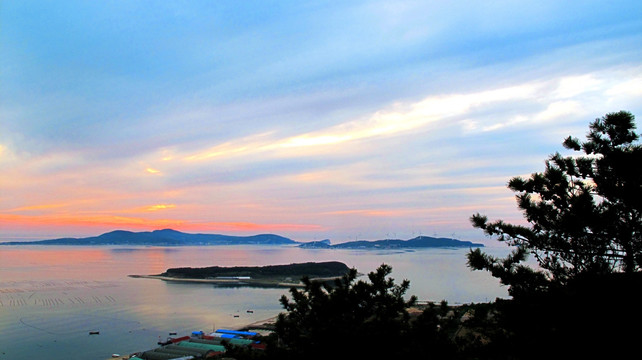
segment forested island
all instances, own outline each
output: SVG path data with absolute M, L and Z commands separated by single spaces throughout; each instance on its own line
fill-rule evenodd
M 156 275 L 130 275 L 131 277 L 152 278 L 169 281 L 200 282 L 210 283 L 225 286 L 289 287 L 303 285 L 298 281 L 305 277 L 313 281 L 327 281 L 342 277 L 350 271 L 349 267 L 343 263 L 335 261 L 328 262 L 318 262 L 296 263 L 284 265 L 252 266 L 221 267 L 215 266 L 198 268 L 186 267 L 168 269 L 163 273 Z

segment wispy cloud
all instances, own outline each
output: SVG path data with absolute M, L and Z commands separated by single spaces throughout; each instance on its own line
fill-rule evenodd
M 17 208 L 7 210 L 7 212 L 14 213 L 19 212 L 17 213 L 24 212 L 36 211 L 45 210 L 58 209 L 63 208 L 68 206 L 70 204 L 61 203 L 57 203 L 59 204 L 44 204 L 25 206 Z
M 147 212 L 148 211 L 156 211 L 172 209 L 176 207 L 176 205 L 172 204 L 156 204 L 158 205 L 153 205 L 145 208 Z
M 186 220 L 170 219 L 152 219 L 137 217 L 105 215 L 70 216 L 48 216 L 42 215 L 36 216 L 4 214 L 0 214 L 0 223 L 8 229 L 22 229 L 30 227 L 38 228 L 51 226 L 62 227 L 79 227 L 91 229 L 129 228 L 134 229 L 157 229 L 170 228 L 187 231 L 232 232 L 254 233 L 261 232 L 287 232 L 292 233 L 324 230 L 323 226 L 306 224 L 290 224 L 278 223 L 274 224 L 264 223 L 263 224 L 246 222 L 194 222 Z
M 362 118 L 352 119 L 330 127 L 287 137 L 279 137 L 277 132 L 262 133 L 232 140 L 187 155 L 164 157 L 170 160 L 182 159 L 186 161 L 216 161 L 223 158 L 245 156 L 253 157 L 260 153 L 262 158 L 269 158 L 274 155 L 292 157 L 314 155 L 316 150 L 321 154 L 342 151 L 342 146 L 353 142 L 399 136 L 459 123 L 462 129 L 468 133 L 476 131 L 488 132 L 510 127 L 538 124 L 570 117 L 576 119 L 593 111 L 592 102 L 596 96 L 605 96 L 607 100 L 616 95 L 640 93 L 640 79 L 611 78 L 615 76 L 628 76 L 612 71 L 569 76 L 563 76 L 553 79 L 530 81 L 516 85 L 472 92 L 431 95 L 417 102 L 398 102 Z M 523 110 L 516 113 L 503 114 L 501 110 L 504 105 L 523 102 Z M 494 122 L 484 119 L 484 114 L 494 108 L 494 117 L 503 120 Z

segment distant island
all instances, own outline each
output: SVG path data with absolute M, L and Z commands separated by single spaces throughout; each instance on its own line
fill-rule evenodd
M 185 246 L 208 245 L 243 245 L 247 244 L 266 245 L 291 245 L 298 244 L 298 242 L 282 236 L 271 234 L 263 234 L 248 236 L 235 236 L 215 234 L 191 234 L 169 229 L 146 232 L 135 232 L 120 230 L 109 232 L 95 237 L 77 238 L 63 238 L 47 240 L 33 241 L 17 241 L 0 243 L 0 245 L 118 245 L 137 245 L 160 246 Z
M 394 239 L 370 241 L 353 241 L 342 243 L 332 245 L 328 239 L 324 240 L 300 244 L 299 247 L 306 248 L 341 249 L 401 249 L 424 248 L 460 248 L 485 247 L 480 243 L 475 243 L 468 241 L 464 241 L 448 238 L 437 238 L 425 236 L 420 236 L 407 240 Z
M 425 248 L 460 248 L 483 247 L 483 244 L 447 238 L 438 238 L 422 236 L 407 240 L 394 239 L 367 241 L 351 241 L 343 243 L 331 244 L 329 240 L 306 242 L 298 242 L 283 236 L 272 234 L 262 234 L 247 236 L 238 236 L 215 234 L 191 234 L 169 229 L 140 232 L 135 232 L 120 230 L 108 232 L 98 236 L 79 238 L 63 238 L 34 241 L 20 241 L 0 242 L 0 245 L 67 245 L 90 246 L 114 245 L 151 246 L 198 246 L 221 245 L 287 245 L 313 249 L 402 249 Z
M 331 281 L 348 273 L 349 268 L 346 264 L 335 261 L 328 262 L 318 262 L 296 263 L 285 265 L 254 266 L 222 267 L 217 266 L 198 268 L 185 267 L 179 268 L 171 268 L 159 275 L 129 275 L 135 278 L 150 278 L 168 281 L 208 283 L 223 286 L 248 286 L 271 287 L 282 287 L 301 286 L 299 280 L 305 276 L 314 281 Z

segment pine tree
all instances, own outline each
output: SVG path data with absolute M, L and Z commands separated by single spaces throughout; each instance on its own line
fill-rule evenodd
M 497 236 L 499 240 L 517 248 L 508 259 L 498 259 L 488 256 L 477 250 L 469 254 L 469 267 L 489 270 L 517 292 L 521 289 L 546 286 L 547 281 L 563 284 L 579 275 L 625 272 L 631 273 L 639 270 L 642 265 L 642 148 L 637 141 L 639 137 L 635 132 L 634 116 L 628 112 L 621 111 L 596 119 L 591 125 L 586 141 L 582 142 L 569 136 L 562 144 L 568 149 L 585 154 L 577 156 L 562 156 L 559 152 L 549 157 L 544 172 L 532 174 L 528 180 L 517 176 L 509 181 L 508 187 L 515 192 L 518 204 L 530 226 L 514 225 L 501 221 L 489 222 L 486 216 L 476 214 L 471 217 L 472 225 L 483 230 L 487 235 Z M 539 264 L 541 272 L 519 265 L 527 253 L 533 254 Z
M 409 283 L 406 279 L 397 285 L 389 276 L 392 270 L 390 266 L 383 264 L 368 275 L 368 281 L 356 280 L 358 273 L 354 268 L 332 286 L 303 278 L 304 288 L 300 290 L 295 288 L 290 289 L 292 300 L 283 295 L 281 302 L 286 312 L 280 314 L 276 323 L 276 331 L 279 338 L 280 358 L 302 359 L 335 358 L 341 354 L 342 358 L 384 358 L 398 353 L 410 327 L 408 309 L 417 299 L 412 295 L 407 301 L 404 296 L 409 287 Z
M 559 358 L 619 358 L 634 351 L 637 334 L 629 329 L 642 323 L 642 311 L 639 306 L 638 290 L 642 285 L 642 147 L 638 144 L 633 114 L 624 111 L 608 114 L 592 122 L 585 142 L 569 136 L 563 143 L 567 149 L 584 153 L 576 156 L 563 156 L 557 153 L 548 158 L 544 172 L 532 174 L 528 179 L 517 177 L 510 180 L 507 186 L 516 193 L 517 203 L 529 225 L 513 225 L 499 220 L 490 223 L 484 215 L 476 214 L 471 217 L 472 225 L 516 248 L 504 259 L 492 257 L 477 249 L 468 253 L 468 266 L 474 270 L 487 270 L 508 287 L 513 299 L 497 301 L 497 325 L 503 330 L 493 343 L 503 345 L 492 358 L 539 359 L 542 353 L 553 354 Z M 533 254 L 539 264 L 537 269 L 522 263 L 528 254 Z M 525 352 L 524 349 L 539 349 L 540 352 Z

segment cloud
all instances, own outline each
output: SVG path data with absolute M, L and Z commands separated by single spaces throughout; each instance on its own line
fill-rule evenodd
M 553 97 L 562 99 L 574 97 L 592 90 L 600 90 L 600 86 L 604 82 L 599 80 L 592 74 L 585 74 L 582 75 L 563 77 L 558 80 L 558 86 L 552 93 Z
M 280 156 L 306 156 L 315 153 L 304 148 L 329 148 L 356 141 L 395 136 L 425 128 L 434 123 L 446 121 L 450 118 L 467 113 L 473 108 L 479 106 L 488 106 L 489 104 L 527 98 L 533 94 L 534 90 L 533 86 L 528 84 L 473 93 L 431 96 L 414 103 L 397 103 L 392 108 L 378 111 L 363 119 L 351 120 L 328 128 L 284 138 L 279 138 L 276 132 L 263 133 L 237 139 L 213 146 L 189 155 L 181 156 L 186 161 L 205 161 L 228 157 L 236 157 L 240 155 L 253 155 L 257 153 L 278 152 Z M 298 150 L 285 152 L 282 150 Z
M 534 118 L 535 121 L 548 121 L 558 119 L 565 116 L 575 116 L 582 115 L 584 112 L 582 105 L 579 101 L 556 101 L 551 103 L 547 106 L 545 110 L 535 115 Z
M 26 206 L 21 207 L 8 210 L 7 211 L 12 213 L 19 212 L 27 212 L 36 211 L 47 210 L 63 208 L 69 206 L 69 204 L 65 203 L 59 203 L 57 204 L 42 204 Z
M 612 95 L 623 92 L 634 93 L 639 90 L 639 81 L 622 79 L 606 82 L 606 78 L 616 74 L 608 71 L 601 73 L 592 73 L 573 76 L 563 76 L 556 79 L 531 81 L 511 86 L 473 92 L 432 95 L 415 102 L 399 102 L 363 118 L 354 119 L 326 128 L 279 139 L 277 132 L 262 133 L 237 139 L 220 144 L 184 157 L 186 161 L 204 161 L 227 157 L 252 156 L 262 152 L 262 158 L 270 158 L 275 152 L 280 156 L 311 156 L 318 152 L 323 154 L 341 152 L 343 145 L 364 140 L 372 140 L 410 134 L 418 131 L 425 132 L 432 128 L 446 126 L 453 122 L 459 123 L 462 129 L 467 133 L 478 131 L 490 132 L 509 127 L 522 126 L 545 121 L 551 121 L 570 116 L 575 118 L 584 116 L 591 108 L 591 102 L 594 96 Z M 503 106 L 521 102 L 531 105 L 522 107 L 524 111 L 506 115 L 501 112 Z M 489 111 L 494 108 L 494 118 L 505 119 L 499 122 L 489 123 L 476 115 Z
M 636 81 L 627 85 L 631 70 L 619 68 L 569 76 L 565 75 L 546 79 L 517 82 L 501 87 L 483 87 L 476 91 L 428 95 L 415 101 L 398 101 L 367 114 L 349 117 L 342 122 L 324 127 L 322 122 L 315 124 L 316 130 L 296 132 L 296 127 L 289 127 L 287 132 L 277 128 L 248 134 L 216 144 L 197 148 L 176 145 L 160 147 L 137 160 L 164 177 L 150 177 L 146 180 L 128 174 L 131 165 L 119 169 L 128 188 L 142 191 L 141 196 L 152 196 L 161 191 L 177 191 L 183 196 L 202 191 L 202 196 L 189 196 L 189 202 L 204 203 L 206 198 L 224 201 L 231 207 L 236 207 L 236 202 L 247 202 L 253 197 L 259 201 L 295 199 L 315 201 L 320 208 L 332 207 L 328 204 L 320 205 L 324 198 L 347 198 L 351 201 L 368 203 L 367 194 L 377 192 L 376 198 L 386 199 L 389 194 L 401 194 L 405 197 L 428 191 L 442 204 L 455 194 L 444 191 L 450 188 L 461 189 L 462 193 L 479 186 L 503 185 L 511 176 L 531 170 L 536 171 L 546 156 L 554 149 L 541 143 L 558 145 L 565 136 L 585 131 L 587 119 L 602 115 L 602 107 L 596 105 L 596 99 L 608 100 L 614 91 L 635 93 Z M 258 210 L 251 213 L 233 212 L 242 216 L 255 216 Z M 159 201 L 176 201 L 161 197 Z M 551 136 L 551 130 L 561 134 Z M 489 188 L 479 187 L 483 193 Z
M 642 76 L 632 76 L 632 78 L 614 83 L 605 93 L 611 98 L 626 97 L 642 96 Z M 637 70 L 642 72 L 642 68 Z
M 158 205 L 153 205 L 145 208 L 146 211 L 155 211 L 172 209 L 176 207 L 176 205 L 172 204 L 156 204 Z
M 534 87 L 529 84 L 515 86 L 466 94 L 455 94 L 430 96 L 416 103 L 404 104 L 396 104 L 397 109 L 380 110 L 364 120 L 356 120 L 314 133 L 310 133 L 290 138 L 281 142 L 276 146 L 288 148 L 335 145 L 351 141 L 382 137 L 394 136 L 424 128 L 437 122 L 443 122 L 451 118 L 467 113 L 473 108 L 479 106 L 487 106 L 492 103 L 503 102 L 527 98 L 534 94 Z
M 30 227 L 37 228 L 53 226 L 60 227 L 77 227 L 101 229 L 156 229 L 171 228 L 184 231 L 221 232 L 244 232 L 248 233 L 267 232 L 277 233 L 290 232 L 323 231 L 324 227 L 320 225 L 310 224 L 266 223 L 236 222 L 198 222 L 176 219 L 152 219 L 137 217 L 112 215 L 58 216 L 43 215 L 31 216 L 27 215 L 5 214 L 0 214 L 0 223 L 7 228 L 17 229 Z

